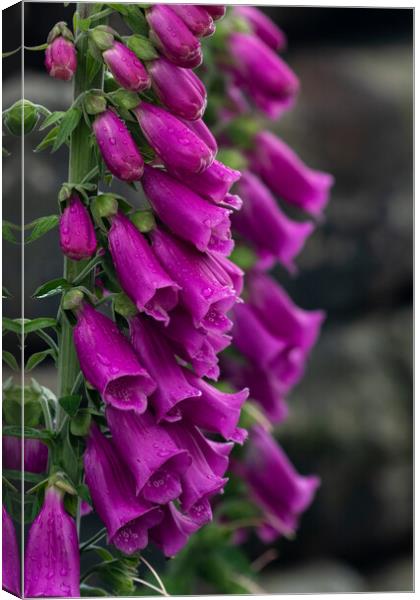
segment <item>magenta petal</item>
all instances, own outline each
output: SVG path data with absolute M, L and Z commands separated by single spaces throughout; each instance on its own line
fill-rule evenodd
M 164 508 L 164 517 L 161 523 L 155 527 L 150 532 L 150 537 L 163 552 L 167 557 L 171 557 L 177 554 L 185 545 L 188 541 L 190 536 L 198 530 L 201 525 L 188 516 L 183 514 L 177 510 L 172 501 Z
M 60 246 L 63 254 L 74 260 L 79 260 L 91 257 L 96 252 L 97 242 L 94 227 L 88 211 L 77 195 L 73 194 L 70 199 L 68 204 L 61 215 L 59 227 L 60 239 Z
M 24 440 L 24 470 L 33 473 L 42 473 L 46 471 L 48 462 L 48 448 L 41 440 L 28 438 Z M 20 471 L 22 466 L 21 461 L 22 439 L 17 437 L 2 436 L 2 450 L 3 468 Z
M 206 170 L 199 174 L 191 173 L 179 170 L 171 170 L 171 173 L 185 185 L 203 197 L 216 203 L 224 203 L 230 205 L 229 198 L 226 201 L 226 196 L 234 183 L 239 180 L 241 173 L 228 167 L 219 161 L 215 160 Z M 232 208 L 237 208 L 239 202 L 235 201 L 232 205 Z
M 141 366 L 131 346 L 112 320 L 85 303 L 78 313 L 78 322 L 73 331 L 74 342 L 82 371 L 87 381 L 100 392 L 105 402 L 123 410 L 135 410 L 139 412 L 145 412 L 147 405 L 147 396 L 152 393 L 156 386 L 150 376 Z
M 151 248 L 144 237 L 127 217 L 119 213 L 113 219 L 111 228 L 108 235 L 109 247 L 120 284 L 125 292 L 135 304 L 138 310 L 166 323 L 169 321 L 168 312 L 177 304 L 179 287 L 168 275 L 160 265 Z
M 44 502 L 40 512 L 31 525 L 26 543 L 25 554 L 25 597 L 80 597 L 80 562 L 76 523 L 64 509 L 63 493 L 55 488 L 51 487 L 46 489 Z
M 20 597 L 21 582 L 20 581 L 20 559 L 15 529 L 11 518 L 3 505 L 2 508 L 2 585 L 3 589 L 16 596 Z
M 144 90 L 150 87 L 150 79 L 145 68 L 134 52 L 120 42 L 114 41 L 113 46 L 103 52 L 103 58 L 114 78 L 120 86 L 130 91 L 139 92 Z
M 215 26 L 211 17 L 204 7 L 193 5 L 187 5 L 173 4 L 171 8 L 182 20 L 185 23 L 192 33 L 199 37 L 204 37 L 212 35 L 215 30 Z

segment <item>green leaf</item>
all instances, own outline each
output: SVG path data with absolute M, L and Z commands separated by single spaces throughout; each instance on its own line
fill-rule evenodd
M 33 369 L 49 356 L 54 356 L 54 353 L 52 349 L 49 349 L 35 353 L 32 354 L 29 358 L 25 366 L 25 370 L 27 371 L 31 371 Z
M 34 150 L 35 153 L 40 152 L 44 150 L 55 143 L 59 129 L 58 125 L 49 131 L 43 139 Z
M 54 437 L 55 433 L 45 429 L 39 429 L 31 427 L 7 426 L 3 426 L 3 435 L 7 435 L 15 437 L 23 437 L 31 439 L 39 439 L 45 441 L 51 441 Z
M 3 317 L 2 322 L 2 326 L 3 330 L 8 331 L 10 331 L 17 334 L 21 334 L 23 331 L 23 324 L 21 320 L 19 319 L 12 319 L 5 317 Z
M 57 327 L 57 323 L 56 319 L 47 317 L 40 317 L 32 320 L 22 320 L 24 324 L 24 334 L 26 335 L 35 331 L 45 329 L 50 327 L 55 328 Z
M 90 494 L 89 489 L 86 485 L 82 483 L 77 486 L 76 489 L 77 492 L 79 497 L 90 505 L 92 505 L 92 499 Z
M 136 5 L 132 4 L 126 5 L 128 10 L 127 14 L 123 15 L 123 19 L 125 22 L 135 34 L 148 35 L 149 27 L 147 22 L 143 13 Z
M 85 409 L 81 409 L 71 421 L 70 426 L 70 430 L 73 435 L 78 436 L 84 437 L 88 434 L 91 422 L 91 416 L 90 412 Z
M 136 34 L 129 37 L 125 40 L 127 45 L 138 57 L 140 59 L 145 61 L 152 60 L 158 57 L 158 53 L 148 38 L 140 34 Z
M 19 470 L 3 469 L 3 473 L 6 478 L 12 480 L 21 481 L 23 475 L 24 480 L 31 483 L 40 483 L 44 478 L 43 474 L 27 472 L 23 472 Z
M 19 366 L 14 355 L 11 353 L 3 349 L 2 354 L 2 359 L 12 370 L 19 371 Z
M 16 244 L 21 243 L 17 240 L 13 231 L 19 231 L 20 227 L 8 221 L 4 220 L 3 219 L 2 226 L 2 235 L 3 239 Z
M 59 404 L 63 409 L 70 417 L 74 417 L 77 413 L 82 399 L 80 395 L 70 395 L 59 398 Z
M 2 298 L 5 299 L 9 298 L 13 298 L 13 296 L 8 289 L 4 286 L 2 286 Z
M 60 148 L 63 143 L 67 141 L 74 130 L 77 126 L 82 116 L 82 111 L 74 106 L 68 110 L 63 117 L 58 129 L 57 136 L 55 140 L 53 145 L 52 152 L 54 152 Z
M 108 592 L 102 589 L 97 587 L 93 587 L 84 583 L 80 583 L 80 591 L 81 597 L 104 597 L 108 596 Z
M 41 217 L 35 220 L 29 224 L 25 226 L 25 230 L 33 229 L 28 238 L 25 241 L 25 243 L 29 243 L 34 241 L 38 239 L 57 226 L 59 222 L 59 215 L 48 215 L 50 216 Z
M 38 287 L 32 296 L 32 298 L 44 298 L 55 295 L 61 293 L 70 287 L 71 287 L 67 280 L 63 278 L 58 278 L 45 283 Z
M 54 124 L 62 120 L 63 116 L 65 115 L 65 111 L 55 111 L 50 114 L 43 122 L 39 127 L 39 131 L 41 131 Z

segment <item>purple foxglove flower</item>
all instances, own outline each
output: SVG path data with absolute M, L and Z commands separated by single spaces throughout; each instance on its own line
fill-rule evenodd
M 202 140 L 210 150 L 212 153 L 213 159 L 216 155 L 218 150 L 218 145 L 216 140 L 214 136 L 202 119 L 198 119 L 193 121 L 182 119 L 186 126 Z
M 143 174 L 144 162 L 142 157 L 132 137 L 124 123 L 111 109 L 108 109 L 97 116 L 93 124 L 93 130 L 104 161 L 107 167 L 112 174 L 121 180 L 131 182 L 140 180 Z
M 26 543 L 25 556 L 25 589 L 24 593 L 26 597 L 80 597 L 80 563 L 78 539 L 75 520 L 65 511 L 64 505 L 63 492 L 52 486 L 46 489 L 43 507 L 31 525 Z
M 4 506 L 2 506 L 2 588 L 11 594 L 20 597 L 21 595 L 20 591 L 21 587 L 20 576 L 20 558 L 15 529 L 11 518 Z
M 194 533 L 201 527 L 200 523 L 195 521 L 190 517 L 181 513 L 171 501 L 164 509 L 164 517 L 160 524 L 153 528 L 150 532 L 150 536 L 153 541 L 163 552 L 168 557 L 173 557 L 185 546 L 188 541 L 190 536 Z M 211 511 L 210 516 L 207 520 L 211 520 Z
M 107 422 L 112 435 L 113 442 L 123 460 L 130 470 L 135 481 L 137 495 L 141 494 L 144 499 L 153 503 L 164 504 L 179 497 L 182 491 L 180 477 L 188 468 L 191 463 L 191 458 L 187 451 L 179 448 L 164 427 L 156 424 L 156 420 L 150 411 L 138 416 L 132 412 L 122 412 L 109 406 L 106 412 Z
M 203 197 L 216 203 L 223 203 L 227 194 L 234 183 L 238 181 L 241 176 L 240 172 L 232 169 L 215 159 L 211 166 L 200 174 L 190 173 L 183 171 L 170 171 L 175 176 L 188 187 Z
M 175 65 L 164 57 L 161 57 L 147 64 L 152 83 L 152 88 L 159 99 L 168 110 L 175 115 L 187 120 L 195 120 L 199 119 L 203 116 L 207 102 L 207 92 L 202 82 L 192 70 L 179 67 Z
M 145 68 L 134 52 L 122 43 L 115 40 L 113 46 L 103 52 L 103 58 L 114 78 L 120 86 L 128 90 L 136 92 L 140 92 L 150 87 L 150 78 Z
M 292 149 L 276 136 L 267 131 L 255 135 L 255 146 L 251 158 L 252 170 L 261 177 L 272 192 L 291 204 L 295 205 L 312 215 L 319 217 L 328 201 L 330 189 L 334 182 L 334 178 L 329 174 L 311 169 L 305 165 Z
M 57 36 L 48 46 L 45 52 L 45 66 L 49 75 L 54 78 L 67 81 L 71 80 L 77 68 L 77 58 L 75 46 L 71 41 L 61 36 Z
M 276 378 L 280 385 L 283 392 L 287 391 L 299 381 L 303 375 L 306 359 L 306 355 L 302 348 L 292 346 L 283 338 L 277 337 L 273 331 L 266 328 L 256 311 L 248 303 L 235 306 L 233 313 L 234 326 L 232 332 L 234 345 L 252 362 L 262 370 Z
M 266 15 L 258 8 L 251 6 L 235 6 L 234 12 L 246 20 L 257 37 L 259 37 L 264 43 L 275 51 L 284 50 L 287 44 L 287 40 L 283 31 Z
M 203 252 L 209 251 L 228 255 L 232 252 L 234 243 L 231 237 L 229 216 L 231 211 L 211 204 L 186 187 L 161 169 L 146 166 L 142 181 L 143 188 L 153 208 L 161 220 L 174 234 L 191 243 L 199 250 Z
M 258 177 L 247 171 L 242 173 L 242 177 L 238 184 L 238 192 L 243 201 L 243 209 L 232 216 L 234 228 L 249 242 L 253 245 L 260 259 L 260 267 L 265 268 L 270 268 L 276 259 L 292 272 L 296 270 L 293 260 L 300 251 L 307 238 L 313 231 L 314 225 L 308 222 L 302 223 L 296 222 L 290 219 L 283 213 L 270 192 Z
M 229 36 L 229 48 L 235 63 L 233 71 L 237 84 L 248 92 L 259 108 L 263 109 L 269 117 L 277 117 L 281 110 L 286 110 L 292 106 L 299 88 L 299 81 L 294 73 L 278 55 L 256 36 L 250 34 L 235 32 Z
M 120 213 L 113 218 L 111 228 L 108 235 L 108 242 L 113 261 L 121 287 L 134 303 L 139 311 L 143 311 L 154 318 L 167 323 L 169 319 L 168 312 L 177 304 L 179 287 L 168 275 L 161 266 L 152 251 L 145 238 L 128 218 Z
M 226 11 L 226 7 L 223 5 L 202 5 L 212 18 L 215 21 L 219 20 L 225 16 Z
M 77 316 L 78 320 L 73 332 L 74 343 L 82 371 L 87 381 L 100 392 L 103 400 L 121 410 L 134 410 L 141 413 L 147 409 L 147 397 L 155 390 L 156 385 L 149 375 L 141 366 L 129 342 L 119 330 L 113 321 L 93 308 L 86 302 L 79 311 Z
M 59 227 L 60 239 L 60 246 L 63 253 L 68 257 L 74 260 L 80 260 L 92 257 L 96 250 L 97 244 L 94 227 L 88 210 L 77 195 L 73 194 L 70 199 L 68 204 L 61 215 Z
M 180 418 L 178 403 L 183 399 L 201 395 L 200 391 L 188 383 L 182 369 L 178 363 L 168 342 L 162 335 L 158 325 L 151 320 L 144 317 L 137 316 L 130 320 L 130 339 L 136 353 L 157 383 L 157 388 L 151 397 L 150 401 L 156 413 L 157 420 L 176 420 Z
M 316 342 L 322 324 L 325 319 L 325 311 L 317 310 L 307 311 L 296 306 L 280 285 L 268 275 L 255 271 L 247 278 L 249 298 L 248 302 L 258 314 L 267 329 L 271 334 L 284 340 L 290 345 L 299 347 L 307 354 Z
M 216 494 L 220 493 L 227 481 L 223 476 L 229 464 L 228 455 L 232 448 L 233 443 L 222 444 L 216 443 L 206 439 L 196 426 L 189 426 L 184 422 L 175 422 L 165 425 L 168 431 L 179 447 L 187 450 L 192 458 L 192 464 L 181 478 L 182 484 L 182 493 L 180 497 L 182 508 L 186 511 L 194 511 L 194 507 Z
M 264 428 L 260 426 L 254 426 L 251 431 L 246 453 L 243 464 L 243 474 L 255 502 L 262 510 L 267 521 L 267 526 L 261 532 L 266 540 L 269 529 L 277 535 L 292 535 L 297 528 L 299 517 L 309 506 L 320 483 L 319 477 L 313 476 L 302 476 L 297 473 L 282 449 Z
M 195 5 L 185 5 L 175 4 L 170 7 L 182 20 L 185 23 L 192 33 L 199 37 L 204 37 L 212 35 L 215 31 L 215 26 L 209 12 L 203 7 Z
M 146 12 L 146 18 L 150 27 L 150 36 L 160 50 L 167 58 L 180 67 L 189 68 L 194 68 L 199 66 L 202 61 L 202 53 L 200 43 L 181 18 L 174 12 L 173 7 L 161 4 L 157 4 L 149 8 Z
M 165 233 L 161 230 L 155 229 L 152 234 L 154 250 L 164 268 L 182 288 L 179 295 L 181 304 L 190 312 L 195 327 L 201 326 L 224 333 L 231 327 L 231 322 L 226 316 L 226 312 L 230 310 L 237 300 L 236 293 L 230 278 L 220 265 L 213 257 L 200 253 L 193 248 Z
M 193 173 L 200 173 L 212 164 L 214 157 L 214 153 L 199 136 L 185 123 L 164 109 L 146 102 L 142 101 L 134 111 L 144 135 L 159 157 L 166 166 L 171 169 L 178 169 Z
M 24 438 L 24 470 L 33 473 L 41 473 L 46 472 L 48 460 L 48 448 L 41 440 Z M 21 471 L 22 465 L 21 460 L 22 442 L 21 438 L 9 436 L 2 436 L 2 445 L 3 467 L 7 469 L 17 470 Z
M 198 398 L 194 398 L 185 400 L 180 404 L 180 408 L 183 418 L 200 428 L 212 433 L 218 433 L 223 436 L 226 440 L 241 443 L 245 440 L 247 434 L 245 430 L 237 427 L 240 416 L 241 408 L 248 396 L 249 390 L 245 388 L 237 393 L 225 393 L 210 385 L 195 375 L 186 370 L 186 378 L 192 385 L 200 390 L 203 394 Z
M 219 377 L 220 371 L 218 367 L 218 362 L 217 353 L 222 351 L 230 344 L 231 338 L 224 334 L 195 327 L 190 314 L 181 308 L 177 307 L 171 314 L 171 318 L 168 326 L 162 328 L 162 333 L 167 336 L 170 340 L 175 353 L 183 360 L 191 363 L 194 370 L 199 377 L 205 376 L 215 380 Z
M 102 434 L 95 423 L 91 428 L 84 457 L 85 475 L 95 510 L 107 528 L 109 541 L 125 554 L 131 554 L 146 547 L 148 543 L 148 530 L 158 524 L 163 516 L 160 509 L 148 502 L 136 497 L 131 473 L 126 469 L 116 453 L 113 443 Z
M 218 255 L 214 257 L 215 260 L 223 270 L 224 272 L 229 278 L 232 284 L 232 285 L 238 296 L 242 293 L 244 281 L 244 272 L 234 263 L 229 259 L 223 256 Z

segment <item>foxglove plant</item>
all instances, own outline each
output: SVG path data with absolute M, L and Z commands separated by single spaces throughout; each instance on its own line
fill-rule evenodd
M 318 217 L 326 202 L 332 177 L 307 168 L 289 148 L 270 133 L 258 131 L 251 113 L 248 127 L 240 119 L 252 102 L 272 118 L 292 106 L 300 85 L 296 76 L 275 52 L 285 45 L 284 35 L 254 8 L 229 10 L 220 5 L 77 4 L 72 31 L 61 21 L 53 28 L 46 46 L 45 64 L 49 75 L 66 81 L 74 77 L 74 100 L 68 111 L 53 113 L 36 105 L 32 129 L 42 115 L 42 128 L 51 128 L 36 150 L 69 144 L 69 173 L 58 194 L 60 214 L 42 218 L 27 226 L 30 242 L 58 224 L 64 263 L 63 277 L 39 286 L 35 298 L 62 294 L 57 318 L 6 322 L 6 330 L 22 335 L 37 334 L 48 347 L 27 359 L 27 370 L 51 356 L 58 366 L 58 397 L 33 380 L 33 403 L 25 402 L 24 458 L 17 449 L 20 410 L 8 408 L 4 449 L 6 472 L 12 480 L 21 465 L 36 483 L 26 494 L 31 510 L 25 550 L 24 591 L 29 596 L 79 596 L 99 593 L 88 584 L 94 574 L 105 588 L 100 594 L 132 594 L 138 583 L 167 595 L 163 582 L 140 552 L 153 542 L 168 558 L 203 542 L 196 556 L 205 556 L 206 530 L 213 541 L 208 559 L 216 561 L 217 544 L 228 544 L 237 524 L 227 524 L 221 497 L 232 474 L 247 483 L 250 497 L 261 508 L 257 530 L 267 540 L 296 529 L 298 517 L 310 503 L 319 480 L 298 476 L 270 434 L 255 422 L 281 421 L 286 415 L 285 396 L 303 374 L 305 363 L 319 332 L 324 314 L 300 310 L 264 271 L 278 261 L 290 270 L 314 224 L 293 222 L 276 206 L 276 195 Z M 249 243 L 258 258 L 245 278 L 241 265 L 236 263 L 232 230 L 242 249 Z M 84 542 L 83 515 L 96 515 L 105 527 Z M 137 191 L 134 204 L 112 191 L 113 178 Z M 109 15 L 121 18 L 133 33 L 124 37 L 107 25 Z M 7 567 L 6 585 L 17 590 L 18 568 Z M 215 583 L 226 580 L 215 567 L 200 570 Z M 158 583 L 137 577 L 140 564 L 145 564 Z M 85 553 L 90 552 L 97 557 L 83 573 Z M 206 54 L 213 59 L 200 74 L 197 70 Z M 219 363 L 219 354 L 233 342 L 234 348 Z M 249 392 L 267 416 L 247 402 Z M 3 512 L 8 539 L 13 539 L 7 514 Z M 245 584 L 235 583 L 234 591 L 249 591 Z M 269 469 L 276 477 L 265 478 L 260 469 Z M 216 137 L 211 117 L 221 122 Z M 177 588 L 169 570 L 167 582 Z M 98 545 L 106 535 L 108 548 Z M 12 483 L 6 492 L 13 499 Z

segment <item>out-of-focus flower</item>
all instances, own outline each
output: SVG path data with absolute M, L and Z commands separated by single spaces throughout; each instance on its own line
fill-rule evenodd
M 73 194 L 69 200 L 68 204 L 61 215 L 59 227 L 60 239 L 60 246 L 63 254 L 74 260 L 81 260 L 91 257 L 95 253 L 97 246 L 97 242 L 94 227 L 88 211 L 77 194 Z
M 98 390 L 106 403 L 112 405 L 121 410 L 134 410 L 140 413 L 145 411 L 147 407 L 147 398 L 155 389 L 156 385 L 149 375 L 141 366 L 129 342 L 118 329 L 115 323 L 110 319 L 97 311 L 85 302 L 77 313 L 77 324 L 73 331 L 74 343 L 82 371 L 87 381 Z
M 65 510 L 64 505 L 63 492 L 54 487 L 49 487 L 46 491 L 43 505 L 40 512 L 30 527 L 25 550 L 25 581 L 24 585 L 26 597 L 80 597 L 80 562 L 78 541 L 75 521 Z
M 112 224 L 108 236 L 108 242 L 113 261 L 121 287 L 134 303 L 139 311 L 143 311 L 156 319 L 167 323 L 169 319 L 168 312 L 177 304 L 179 287 L 164 270 L 154 255 L 152 250 L 144 237 L 127 217 L 120 213 L 112 219 Z
M 132 137 L 124 123 L 111 109 L 108 109 L 97 116 L 93 124 L 93 130 L 100 150 L 105 163 L 112 174 L 118 178 L 125 181 L 131 182 L 140 180 L 143 173 L 144 163 L 143 159 Z
M 145 68 L 134 52 L 120 42 L 114 41 L 112 47 L 104 51 L 102 56 L 105 62 L 112 74 L 114 78 L 120 86 L 128 90 L 136 92 L 140 92 L 150 87 L 150 78 Z
M 33 473 L 42 473 L 46 471 L 48 460 L 48 448 L 41 440 L 26 438 L 23 443 L 24 445 L 24 470 Z M 6 436 L 2 436 L 2 450 L 3 468 L 20 471 L 22 467 L 21 461 L 22 445 L 22 439 L 18 437 Z
M 20 578 L 20 559 L 15 529 L 11 518 L 3 505 L 2 507 L 2 586 L 4 590 L 16 596 L 20 597 L 20 591 L 21 587 Z
M 96 512 L 107 527 L 109 539 L 118 549 L 127 554 L 131 554 L 146 547 L 148 543 L 148 530 L 159 523 L 163 516 L 159 508 L 146 501 L 136 497 L 134 490 L 134 484 L 131 473 L 126 469 L 116 453 L 111 441 L 102 434 L 95 423 L 91 428 L 84 457 L 85 476 Z
M 194 35 L 201 37 L 211 36 L 215 31 L 215 27 L 212 19 L 208 11 L 206 11 L 204 7 L 196 5 L 175 4 L 170 7 L 178 15 Z
M 259 9 L 253 6 L 243 5 L 245 6 L 234 6 L 234 13 L 245 19 L 255 35 L 259 37 L 265 44 L 274 50 L 279 51 L 285 49 L 287 42 L 286 36 L 282 30 L 268 17 Z
M 275 135 L 268 131 L 264 131 L 255 135 L 255 143 L 251 158 L 251 169 L 261 177 L 273 193 L 290 203 L 315 216 L 320 216 L 328 201 L 330 189 L 334 182 L 334 178 L 330 174 L 314 170 L 306 166 L 291 148 Z
M 67 81 L 71 80 L 77 68 L 77 58 L 75 46 L 70 40 L 62 36 L 58 36 L 49 44 L 45 52 L 45 66 L 49 75 L 54 78 Z

